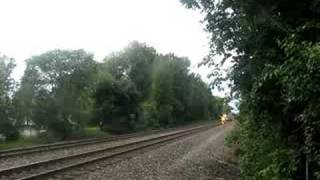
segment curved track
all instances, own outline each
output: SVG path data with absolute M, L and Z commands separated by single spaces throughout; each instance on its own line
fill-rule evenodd
M 0 170 L 0 179 L 41 179 L 46 176 L 54 174 L 61 171 L 91 163 L 102 160 L 108 159 L 135 151 L 152 146 L 163 143 L 175 140 L 212 127 L 207 125 L 205 126 L 200 126 L 183 130 L 178 130 L 168 133 L 163 133 L 151 138 L 142 139 L 120 145 L 92 151 L 51 159 L 43 161 L 35 162 L 29 164 L 18 166 L 12 167 L 5 169 Z M 89 143 L 88 141 L 83 143 Z
M 102 143 L 121 140 L 146 135 L 153 134 L 166 132 L 174 130 L 183 129 L 188 127 L 190 126 L 185 126 L 187 127 L 174 128 L 158 130 L 151 130 L 153 131 L 134 133 L 116 136 L 101 138 L 95 138 L 79 140 L 67 141 L 55 143 L 46 144 L 28 147 L 10 149 L 6 150 L 0 150 L 0 158 L 4 158 L 23 155 L 26 154 L 38 153 L 41 152 L 55 150 L 80 146 Z

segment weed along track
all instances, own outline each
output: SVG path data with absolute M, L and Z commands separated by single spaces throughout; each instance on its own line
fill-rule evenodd
M 74 154 L 63 156 L 58 157 L 45 160 L 32 162 L 21 165 L 14 166 L 7 168 L 0 169 L 0 179 L 41 179 L 46 177 L 51 176 L 59 172 L 63 171 L 95 162 L 103 160 L 107 160 L 115 157 L 119 158 L 123 155 L 133 152 L 141 150 L 149 147 L 176 140 L 207 129 L 213 127 L 213 125 L 203 125 L 190 128 L 192 127 L 177 130 L 173 130 L 169 132 L 159 133 L 151 135 L 146 135 L 142 137 L 136 138 L 131 138 L 117 141 L 117 143 L 110 142 L 110 145 L 105 147 L 95 149 L 90 151 L 86 151 L 80 152 Z M 38 155 L 35 153 L 31 155 Z

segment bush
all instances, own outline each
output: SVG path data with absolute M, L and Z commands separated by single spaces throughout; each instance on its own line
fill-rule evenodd
M 16 140 L 19 138 L 19 132 L 16 127 L 11 124 L 13 123 L 8 122 L 4 122 L 0 124 L 0 134 L 2 134 L 7 138 L 5 139 L 9 141 Z
M 144 103 L 142 108 L 143 110 L 143 112 L 141 118 L 143 118 L 143 121 L 146 128 L 156 129 L 160 127 L 159 121 L 158 118 L 158 113 L 154 104 L 146 102 L 147 103 Z
M 159 116 L 160 125 L 163 127 L 172 127 L 173 125 L 172 113 L 173 107 L 170 105 L 162 105 L 160 106 L 158 112 L 159 110 L 158 118 Z
M 227 139 L 229 143 L 238 143 L 239 151 L 238 149 L 239 164 L 241 171 L 241 176 L 243 179 L 260 180 L 290 180 L 295 175 L 297 168 L 298 164 L 296 160 L 296 156 L 294 149 L 287 146 L 280 140 L 280 135 L 272 131 L 259 129 L 259 132 L 248 120 L 242 120 L 238 129 L 235 130 Z

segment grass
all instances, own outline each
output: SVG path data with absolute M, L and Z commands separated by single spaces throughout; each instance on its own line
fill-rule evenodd
M 86 128 L 80 131 L 75 132 L 67 139 L 70 140 L 82 139 L 89 138 L 98 138 L 107 137 L 111 135 L 107 132 L 101 131 L 99 127 L 86 127 Z
M 13 141 L 9 141 L 4 143 L 0 142 L 0 150 L 10 149 L 13 148 L 26 147 L 31 146 L 38 145 L 50 142 L 58 142 L 58 140 L 55 140 L 53 141 L 45 136 L 41 135 L 41 137 L 21 137 L 18 139 Z M 71 134 L 71 136 L 66 140 L 74 140 L 90 138 L 99 138 L 111 136 L 109 133 L 101 131 L 99 127 L 88 127 L 84 129 L 85 130 L 75 132 Z
M 11 148 L 26 147 L 38 144 L 41 144 L 41 142 L 38 138 L 32 137 L 33 138 L 29 137 L 20 137 L 20 138 L 14 141 L 9 141 L 4 143 L 0 143 L 0 150 L 9 149 Z

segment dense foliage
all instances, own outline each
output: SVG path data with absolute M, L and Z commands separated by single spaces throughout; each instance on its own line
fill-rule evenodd
M 26 60 L 26 69 L 18 87 L 14 88 L 15 83 L 11 77 L 11 73 L 14 67 L 13 60 L 4 56 L 0 57 L 0 116 L 0 134 L 5 136 L 9 139 L 17 138 L 19 134 L 17 129 L 30 126 L 37 130 L 41 130 L 47 139 L 54 140 L 67 139 L 81 132 L 85 127 L 99 125 L 102 130 L 117 133 L 125 133 L 157 128 L 178 126 L 196 121 L 217 119 L 224 109 L 224 99 L 212 96 L 211 92 L 208 87 L 199 76 L 189 71 L 190 63 L 188 59 L 177 57 L 171 54 L 167 55 L 159 55 L 154 48 L 134 41 L 125 49 L 106 57 L 102 63 L 94 62 L 93 55 L 82 50 L 57 50 L 49 51 Z
M 243 179 L 304 179 L 309 172 L 309 179 L 320 179 L 320 117 L 319 100 L 320 90 L 319 86 L 320 74 L 320 4 L 317 0 L 292 1 L 284 0 L 223 0 L 219 1 L 209 0 L 181 0 L 190 8 L 200 8 L 205 15 L 206 28 L 211 34 L 211 43 L 212 51 L 204 63 L 218 66 L 214 59 L 214 55 L 223 55 L 226 62 L 230 61 L 233 65 L 227 78 L 232 82 L 233 95 L 241 99 L 240 112 L 240 129 L 238 138 L 240 145 L 240 166 Z M 217 80 L 225 80 L 223 76 Z
M 109 77 L 98 82 L 97 89 L 95 95 L 95 119 L 101 126 L 118 133 L 142 130 L 148 128 L 170 127 L 184 124 L 199 120 L 217 119 L 223 109 L 224 102 L 218 98 L 211 95 L 210 91 L 206 84 L 201 80 L 199 76 L 189 72 L 190 63 L 188 59 L 177 57 L 171 54 L 165 55 L 158 55 L 154 49 L 143 44 L 132 42 L 124 51 L 113 54 L 105 58 L 105 62 L 99 67 L 99 76 Z

